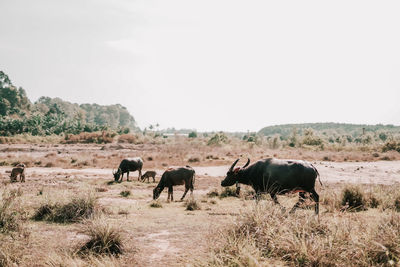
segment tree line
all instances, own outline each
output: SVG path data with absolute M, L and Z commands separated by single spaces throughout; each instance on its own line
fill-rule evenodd
M 138 129 L 135 120 L 125 107 L 119 104 L 112 105 L 82 104 L 70 103 L 59 98 L 41 97 L 36 102 L 32 103 L 27 96 L 25 90 L 21 87 L 14 86 L 7 74 L 0 70 L 0 136 L 9 136 L 25 133 L 38 136 L 68 134 L 78 134 L 82 132 L 93 132 L 98 131 L 113 130 L 119 133 L 129 133 L 130 131 Z

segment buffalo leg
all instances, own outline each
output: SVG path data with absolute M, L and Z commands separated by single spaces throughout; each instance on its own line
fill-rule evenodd
M 290 212 L 291 213 L 292 213 L 299 207 L 300 207 L 301 204 L 304 203 L 305 199 L 306 199 L 305 194 L 305 192 L 299 192 L 299 198 L 298 202 L 294 205 Z
M 168 198 L 169 196 L 172 203 L 173 201 L 173 188 L 174 187 L 170 186 L 168 188 Z
M 186 195 L 189 189 L 189 187 L 185 186 L 185 190 L 183 196 L 182 194 L 181 201 L 182 201 Z
M 127 181 L 129 181 L 129 170 L 127 173 Z
M 123 180 L 124 173 L 122 173 L 119 181 L 120 182 L 124 181 Z
M 141 169 L 139 169 L 139 173 L 138 180 L 139 182 L 139 180 L 142 175 Z M 148 177 L 147 179 L 149 179 Z
M 311 197 L 316 203 L 315 206 L 315 214 L 319 214 L 319 196 L 315 190 L 316 189 L 313 189 L 310 191 Z

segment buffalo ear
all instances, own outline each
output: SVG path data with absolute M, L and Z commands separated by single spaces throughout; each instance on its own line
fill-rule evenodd
M 249 157 L 247 163 L 241 168 L 245 168 L 249 165 L 250 161 L 250 160 Z

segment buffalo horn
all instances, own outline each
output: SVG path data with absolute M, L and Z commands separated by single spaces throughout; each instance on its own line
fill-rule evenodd
M 234 166 L 236 165 L 239 160 L 238 158 L 232 165 L 229 170 L 229 171 L 233 171 Z
M 249 165 L 250 161 L 250 160 L 249 157 L 247 163 L 241 168 L 245 168 Z

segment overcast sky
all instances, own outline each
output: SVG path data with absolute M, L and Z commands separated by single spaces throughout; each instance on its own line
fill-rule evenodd
M 65 100 L 78 103 L 121 104 L 126 106 L 141 127 L 159 123 L 161 127 L 194 128 L 198 130 L 257 131 L 265 126 L 284 123 L 329 122 L 400 124 L 400 1 L 320 1 L 216 1 L 183 1 L 79 0 L 0 0 L 0 69 L 7 73 L 15 85 L 25 88 L 30 99 L 35 102 L 40 96 L 60 97 Z

